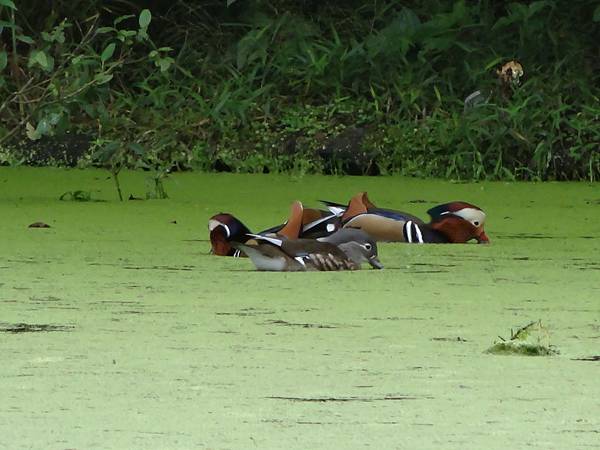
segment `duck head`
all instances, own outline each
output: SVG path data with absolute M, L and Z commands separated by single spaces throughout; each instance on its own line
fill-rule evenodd
M 464 202 L 457 201 L 448 203 L 431 208 L 428 213 L 431 217 L 430 227 L 442 234 L 452 243 L 464 243 L 474 238 L 479 243 L 490 243 L 489 239 L 484 231 L 484 227 L 486 216 L 483 210 L 477 206 Z
M 242 222 L 232 215 L 227 213 L 221 213 L 211 217 L 208 223 L 208 227 L 210 235 L 211 247 L 211 253 L 220 256 L 233 256 L 237 251 L 230 243 L 237 242 L 243 243 L 247 241 L 250 231 Z
M 358 266 L 365 262 L 369 263 L 373 268 L 380 269 L 384 268 L 383 264 L 379 260 L 377 254 L 377 248 L 376 243 L 351 241 L 349 242 L 343 243 L 338 246 L 347 256 L 353 262 Z
M 347 256 L 351 260 L 358 266 L 365 262 L 369 263 L 373 268 L 380 269 L 384 268 L 383 264 L 379 261 L 376 241 L 367 233 L 359 229 L 349 228 L 345 228 L 337 231 L 333 234 L 327 237 L 318 239 L 319 241 L 331 243 L 338 246 Z

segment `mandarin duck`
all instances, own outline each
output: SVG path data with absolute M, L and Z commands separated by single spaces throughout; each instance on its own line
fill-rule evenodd
M 427 211 L 431 218 L 430 222 L 426 223 L 417 217 L 404 212 L 376 207 L 369 199 L 366 192 L 361 192 L 352 198 L 347 206 L 327 201 L 323 201 L 331 211 L 339 216 L 343 228 L 355 228 L 364 230 L 379 241 L 418 243 L 464 243 L 474 238 L 479 243 L 489 243 L 489 239 L 484 230 L 486 215 L 479 207 L 462 201 L 456 201 L 436 206 Z
M 329 236 L 317 239 L 282 239 L 260 235 L 251 235 L 255 243 L 232 243 L 233 247 L 244 253 L 250 258 L 257 269 L 261 271 L 327 271 L 356 270 L 361 268 L 362 263 L 368 262 L 373 268 L 382 269 L 383 267 L 377 256 L 377 246 L 375 240 L 363 231 L 354 229 L 343 229 Z
M 327 211 L 309 208 L 304 208 L 301 202 L 295 200 L 291 206 L 288 221 L 257 233 L 257 235 L 279 237 L 289 239 L 321 237 L 332 233 L 341 227 L 341 223 L 337 214 Z M 221 213 L 211 217 L 208 223 L 211 245 L 211 253 L 220 256 L 240 256 L 240 252 L 230 244 L 233 242 L 244 243 L 252 238 L 250 229 L 230 213 Z

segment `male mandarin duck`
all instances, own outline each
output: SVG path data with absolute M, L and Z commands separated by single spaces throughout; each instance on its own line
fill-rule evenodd
M 405 212 L 377 207 L 370 201 L 366 192 L 361 192 L 352 198 L 347 206 L 332 202 L 324 201 L 330 211 L 306 208 L 298 200 L 292 203 L 289 217 L 286 222 L 263 231 L 258 235 L 275 237 L 284 239 L 317 238 L 330 235 L 341 228 L 363 229 L 376 240 L 394 242 L 423 243 L 464 243 L 473 239 L 481 243 L 490 243 L 484 229 L 486 215 L 479 207 L 465 202 L 459 201 L 439 205 L 427 211 L 431 218 L 430 222 L 426 223 L 417 217 Z M 256 244 L 256 238 L 252 238 L 250 231 L 245 225 L 231 214 L 223 213 L 214 216 L 208 221 L 213 254 L 223 256 L 242 256 L 241 252 L 232 245 L 232 242 Z
M 341 224 L 339 217 L 334 213 L 316 209 L 304 208 L 300 201 L 293 201 L 288 220 L 284 223 L 260 232 L 258 235 L 274 236 L 289 239 L 321 237 L 332 233 L 339 229 Z M 234 216 L 228 213 L 220 213 L 210 218 L 208 225 L 212 249 L 211 253 L 220 256 L 240 256 L 240 251 L 232 246 L 232 242 L 245 243 L 252 239 L 250 229 Z
M 316 238 L 328 235 L 336 231 L 342 226 L 338 215 L 334 212 L 311 208 L 305 208 L 300 201 L 294 201 L 291 206 L 290 214 L 287 221 L 282 224 L 274 226 L 259 233 L 261 235 L 277 234 L 290 238 Z
M 363 231 L 355 229 L 343 229 L 329 236 L 316 239 L 282 239 L 260 235 L 250 235 L 256 241 L 252 245 L 248 240 L 245 244 L 232 242 L 233 247 L 244 253 L 250 258 L 257 269 L 263 271 L 329 271 L 352 270 L 360 269 L 362 263 L 368 262 L 373 268 L 382 269 L 383 267 L 377 256 L 377 246 L 375 240 Z
M 362 229 L 379 241 L 418 243 L 464 243 L 474 238 L 479 243 L 489 243 L 489 239 L 485 233 L 484 226 L 486 215 L 479 207 L 462 201 L 451 202 L 434 207 L 427 211 L 431 218 L 431 222 L 427 223 L 412 215 L 404 212 L 376 207 L 369 199 L 366 192 L 361 192 L 352 198 L 347 207 L 333 202 L 324 201 L 331 211 L 339 215 L 343 227 Z
M 237 250 L 231 246 L 231 242 L 246 242 L 249 238 L 250 231 L 242 222 L 232 215 L 228 213 L 221 213 L 211 217 L 208 222 L 209 236 L 211 243 L 211 253 L 218 256 L 234 256 Z

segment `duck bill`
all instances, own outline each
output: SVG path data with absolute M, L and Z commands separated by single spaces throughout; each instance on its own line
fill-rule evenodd
M 489 244 L 490 242 L 490 241 L 485 232 L 482 230 L 480 234 L 476 238 L 477 242 L 480 244 Z
M 368 261 L 371 266 L 376 269 L 383 269 L 384 267 L 383 265 L 376 256 L 372 256 Z

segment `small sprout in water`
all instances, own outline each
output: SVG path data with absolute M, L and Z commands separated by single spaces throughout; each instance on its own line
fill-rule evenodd
M 509 339 L 505 339 L 499 335 L 501 342 L 496 342 L 491 347 L 486 350 L 486 353 L 501 355 L 511 354 L 529 356 L 548 356 L 560 353 L 554 346 L 549 344 L 549 331 L 542 325 L 541 320 L 531 322 L 515 331 L 511 329 L 511 335 Z

